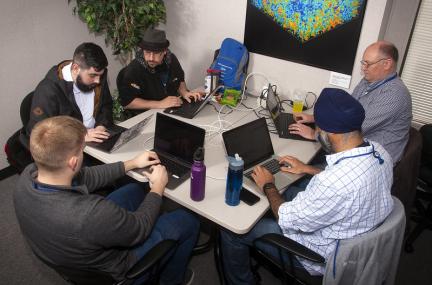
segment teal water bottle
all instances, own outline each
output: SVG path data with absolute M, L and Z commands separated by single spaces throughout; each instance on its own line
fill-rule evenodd
M 237 206 L 240 202 L 240 192 L 242 188 L 243 180 L 243 176 L 244 162 L 242 158 L 237 154 L 235 154 L 235 157 L 228 157 L 229 163 L 227 178 L 226 190 L 225 199 L 226 204 L 232 206 Z

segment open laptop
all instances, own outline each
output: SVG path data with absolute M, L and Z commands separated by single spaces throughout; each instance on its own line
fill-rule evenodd
M 100 143 L 92 142 L 87 143 L 87 145 L 108 153 L 112 152 L 116 150 L 141 134 L 144 128 L 151 119 L 153 115 L 151 115 L 140 122 L 128 129 L 124 128 L 120 126 L 113 125 L 112 127 L 106 129 L 110 136 L 109 138 Z
M 173 190 L 190 177 L 190 172 L 193 162 L 193 155 L 197 148 L 204 146 L 205 134 L 205 130 L 196 126 L 187 123 L 163 114 L 157 112 L 154 141 L 154 147 L 153 151 L 157 153 L 162 165 L 166 167 L 169 179 L 166 188 Z M 141 174 L 143 169 L 134 170 Z
M 291 134 L 288 129 L 288 126 L 296 122 L 293 117 L 293 114 L 289 113 L 284 113 L 281 111 L 281 107 L 277 96 L 274 92 L 270 85 L 269 85 L 267 94 L 266 107 L 274 123 L 276 129 L 280 138 L 285 138 L 297 140 L 314 141 L 295 134 Z M 314 128 L 314 124 L 306 123 L 305 125 L 309 126 Z
M 226 151 L 229 156 L 234 156 L 237 152 L 244 161 L 244 167 L 243 186 L 248 189 L 257 191 L 259 190 L 251 176 L 253 168 L 257 165 L 265 166 L 274 176 L 276 188 L 280 191 L 282 190 L 302 176 L 298 175 L 281 172 L 279 163 L 276 158 L 265 118 L 261 118 L 248 123 L 225 132 L 222 135 Z
M 190 102 L 190 103 L 183 99 L 183 104 L 179 107 L 174 107 L 168 108 L 164 110 L 164 113 L 166 113 L 179 116 L 186 118 L 191 119 L 197 115 L 213 97 L 216 93 L 222 86 L 218 86 L 210 93 L 200 100 Z

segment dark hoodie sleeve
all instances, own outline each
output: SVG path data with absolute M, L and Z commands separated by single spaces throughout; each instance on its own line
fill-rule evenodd
M 102 90 L 100 106 L 95 119 L 96 121 L 96 126 L 100 125 L 105 126 L 111 126 L 113 123 L 113 102 L 111 94 L 108 85 L 107 79 L 108 75 L 108 71 L 106 71 L 104 75 L 103 82 L 101 86 Z

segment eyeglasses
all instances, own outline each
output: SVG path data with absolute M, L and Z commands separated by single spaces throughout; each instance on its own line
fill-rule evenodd
M 384 60 L 391 59 L 389 58 L 383 58 L 381 59 L 380 59 L 372 63 L 366 62 L 368 61 L 362 60 L 360 61 L 361 65 L 365 67 L 366 68 L 368 68 L 373 65 Z

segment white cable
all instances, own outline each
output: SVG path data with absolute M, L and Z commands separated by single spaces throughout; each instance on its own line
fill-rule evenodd
M 216 180 L 226 180 L 225 176 L 224 178 L 213 177 L 209 175 L 206 175 L 206 177 Z
M 245 90 L 247 85 L 247 80 L 248 82 L 249 78 L 255 75 L 258 75 L 263 77 L 267 82 L 269 84 L 270 82 L 266 76 L 262 73 L 258 72 L 252 72 L 248 74 L 245 80 L 245 81 L 242 92 L 242 98 L 245 94 Z

